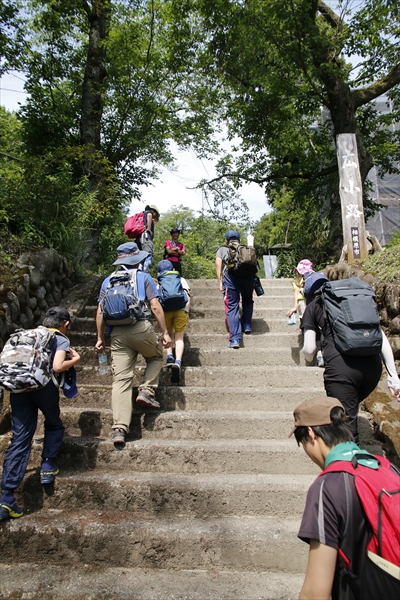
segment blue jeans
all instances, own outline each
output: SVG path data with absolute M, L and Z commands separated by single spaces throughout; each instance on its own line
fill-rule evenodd
M 251 324 L 253 312 L 253 301 L 254 277 L 239 277 L 231 275 L 228 270 L 224 275 L 223 282 L 226 320 L 229 332 L 229 340 L 242 340 L 242 325 Z M 240 319 L 240 298 L 242 301 L 242 315 Z
M 56 459 L 62 442 L 65 429 L 60 417 L 59 398 L 58 389 L 51 380 L 44 389 L 16 394 L 10 393 L 12 438 L 10 446 L 5 451 L 1 488 L 12 491 L 19 487 L 25 474 L 31 451 L 31 442 L 37 427 L 38 409 L 42 412 L 45 418 L 44 427 L 44 442 L 42 456 L 43 460 L 48 459 L 52 462 Z

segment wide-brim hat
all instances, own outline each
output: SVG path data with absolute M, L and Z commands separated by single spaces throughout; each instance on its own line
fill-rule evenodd
M 302 259 L 295 268 L 294 270 L 298 272 L 301 276 L 312 271 L 313 264 L 310 260 L 306 259 Z
M 70 399 L 76 397 L 78 394 L 78 389 L 76 383 L 76 372 L 74 367 L 72 365 L 65 373 L 65 378 L 64 383 L 62 387 L 63 391 L 65 397 Z
M 159 209 L 154 205 L 146 205 L 145 207 L 145 211 L 150 210 L 152 210 L 156 212 L 159 218 L 160 214 Z
M 296 407 L 293 413 L 295 422 L 294 426 L 288 437 L 290 437 L 295 431 L 297 427 L 304 426 L 318 426 L 327 425 L 332 423 L 330 415 L 333 408 L 338 407 L 344 408 L 340 401 L 332 397 L 326 396 L 307 400 Z
M 132 242 L 128 242 L 121 245 L 117 248 L 118 258 L 112 265 L 119 265 L 121 264 L 126 265 L 133 266 L 140 263 L 146 259 L 149 255 L 149 253 L 145 251 L 139 249 L 136 243 Z

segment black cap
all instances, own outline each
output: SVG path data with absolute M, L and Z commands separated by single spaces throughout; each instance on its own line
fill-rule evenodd
M 173 227 L 170 231 L 171 236 L 173 233 L 177 233 L 180 234 L 180 229 L 175 227 L 174 229 Z
M 70 321 L 71 319 L 69 312 L 64 308 L 59 306 L 49 308 L 46 313 L 45 317 L 59 317 L 65 321 Z

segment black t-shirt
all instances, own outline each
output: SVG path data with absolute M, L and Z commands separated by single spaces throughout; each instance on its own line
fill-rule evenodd
M 333 548 L 342 550 L 350 561 L 352 572 L 358 576 L 361 572 L 363 561 L 365 557 L 366 547 L 371 534 L 371 530 L 355 488 L 354 476 L 340 471 L 323 475 L 317 478 L 309 489 L 298 537 L 308 543 L 313 539 Z M 332 591 L 332 600 L 349 600 L 354 598 L 345 581 L 339 575 L 341 565 L 338 560 Z
M 322 332 L 322 337 L 321 344 L 325 362 L 329 362 L 333 358 L 340 355 L 340 353 L 336 348 L 329 323 L 325 317 L 322 305 L 322 301 L 321 297 L 316 297 L 311 303 L 307 304 L 305 311 L 301 320 L 301 329 L 314 331 L 318 333 L 318 331 Z

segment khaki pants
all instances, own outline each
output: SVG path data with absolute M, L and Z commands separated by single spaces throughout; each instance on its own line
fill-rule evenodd
M 140 321 L 132 325 L 114 326 L 111 335 L 111 349 L 113 378 L 112 395 L 113 428 L 118 427 L 128 432 L 132 414 L 132 385 L 138 352 L 144 357 L 146 362 L 146 367 L 144 375 L 144 381 L 139 389 L 146 389 L 149 393 L 153 394 L 158 385 L 160 373 L 163 361 L 163 349 L 151 324 L 147 321 Z

